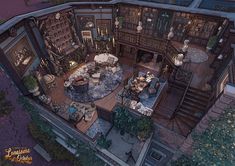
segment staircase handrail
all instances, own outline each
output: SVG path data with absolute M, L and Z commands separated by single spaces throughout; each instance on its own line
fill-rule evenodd
M 174 116 L 179 110 L 182 105 L 185 98 L 186 94 L 187 93 L 191 83 L 192 82 L 193 74 L 194 73 L 190 72 L 190 78 L 184 92 L 183 96 L 181 97 L 180 102 L 177 107 L 172 117 L 174 117 Z

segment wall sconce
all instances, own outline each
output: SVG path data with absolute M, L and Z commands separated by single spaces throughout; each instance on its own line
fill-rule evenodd
M 140 20 L 137 27 L 137 33 L 141 33 L 142 29 L 143 29 L 142 26 L 142 22 Z
M 119 26 L 119 21 L 117 16 L 115 19 L 115 27 L 118 28 Z

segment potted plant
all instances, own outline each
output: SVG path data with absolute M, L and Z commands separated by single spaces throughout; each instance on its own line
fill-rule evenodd
M 32 92 L 34 96 L 36 96 L 40 94 L 38 85 L 36 78 L 31 75 L 28 75 L 24 77 L 23 80 L 25 86 L 31 94 Z
M 102 148 L 107 149 L 111 146 L 112 142 L 112 140 L 107 140 L 107 138 L 102 134 L 101 134 L 97 141 L 97 144 Z
M 146 117 L 140 117 L 142 118 L 138 120 L 137 123 L 137 137 L 142 141 L 144 141 L 149 138 L 153 130 L 153 124 L 151 119 Z
M 212 50 L 212 49 L 215 45 L 218 39 L 218 36 L 214 35 L 216 36 L 211 36 L 208 41 L 206 49 L 209 51 Z

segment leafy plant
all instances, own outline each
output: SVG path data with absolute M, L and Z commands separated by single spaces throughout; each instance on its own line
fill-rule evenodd
M 97 143 L 99 146 L 105 149 L 107 149 L 111 146 L 112 142 L 111 140 L 107 140 L 105 136 L 102 134 L 100 134 L 102 135 L 98 138 Z
M 207 46 L 207 48 L 212 49 L 215 45 L 218 39 L 218 36 L 211 36 L 208 41 Z
M 153 123 L 151 119 L 146 117 L 136 118 L 134 117 L 130 114 L 128 109 L 124 107 L 117 107 L 115 111 L 114 120 L 114 125 L 116 128 L 121 130 L 121 132 L 125 132 L 128 133 L 132 135 L 138 136 L 144 140 L 148 138 L 150 138 L 149 137 L 153 130 Z
M 193 160 L 197 162 L 199 166 L 200 165 L 235 165 L 235 109 L 230 108 L 232 109 L 227 109 L 223 115 L 217 120 L 211 121 L 209 125 L 209 126 L 205 132 L 201 134 L 197 134 L 193 135 L 194 142 L 193 147 Z
M 34 88 L 38 86 L 36 78 L 31 75 L 27 75 L 29 76 L 25 76 L 23 79 L 24 84 L 28 90 L 31 90 L 36 89 Z
M 4 158 L 4 157 L 3 155 L 0 159 L 0 166 L 13 166 L 13 164 L 9 161 Z
M 67 139 L 67 145 L 72 148 L 73 148 L 77 149 L 76 154 L 79 154 L 79 159 L 75 158 L 70 152 L 58 143 L 56 142 L 55 138 L 56 138 L 51 126 L 41 118 L 37 109 L 36 107 L 29 102 L 26 98 L 20 96 L 19 101 L 23 106 L 26 111 L 30 114 L 32 121 L 33 122 L 28 125 L 28 128 L 32 136 L 41 143 L 48 153 L 51 154 L 54 159 L 59 160 L 68 160 L 72 162 L 76 166 L 76 165 L 80 166 L 93 165 L 94 162 L 98 166 L 103 166 L 104 162 L 97 157 L 96 156 L 94 150 L 89 147 L 89 145 L 82 143 L 78 140 L 72 139 Z
M 192 162 L 194 161 L 190 158 L 184 155 L 183 155 L 175 161 L 173 161 L 171 162 L 171 166 L 197 166 L 197 163 L 196 162 Z
M 4 23 L 5 21 L 4 20 L 0 20 L 0 25 Z
M 6 96 L 4 91 L 0 91 L 0 117 L 1 117 L 5 115 L 9 115 L 13 109 L 13 107 L 10 101 L 6 100 Z
M 33 138 L 37 140 L 45 149 L 52 157 L 53 159 L 58 160 L 68 160 L 73 162 L 74 160 L 74 156 L 69 152 L 61 145 L 58 143 L 51 137 L 46 133 L 39 128 L 38 127 L 37 125 L 32 122 L 28 125 L 28 128 Z
M 144 117 L 140 118 L 137 122 L 137 132 L 138 130 L 137 134 L 140 138 L 145 140 L 145 139 L 149 138 L 151 134 L 153 131 L 153 123 L 150 118 L 146 117 Z
M 87 144 L 84 144 L 84 143 L 76 139 L 76 140 L 72 138 L 68 138 L 66 142 L 68 146 L 76 149 L 76 156 L 80 155 L 79 156 L 79 165 L 85 166 L 88 165 L 94 165 L 94 163 L 96 163 L 95 165 L 97 166 L 101 166 L 105 165 L 104 162 L 95 155 L 95 151 Z

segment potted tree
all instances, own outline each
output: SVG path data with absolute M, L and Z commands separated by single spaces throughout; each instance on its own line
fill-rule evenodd
M 212 50 L 216 43 L 218 39 L 218 36 L 214 35 L 216 36 L 211 36 L 208 41 L 206 49 L 209 51 Z
M 137 136 L 139 140 L 144 141 L 149 138 L 151 134 L 153 131 L 153 124 L 151 119 L 146 117 L 141 117 L 137 122 Z
M 24 77 L 23 80 L 25 86 L 28 90 L 28 91 L 34 95 L 34 96 L 38 96 L 40 94 L 39 89 L 39 88 L 36 78 L 31 75 L 28 75 Z

